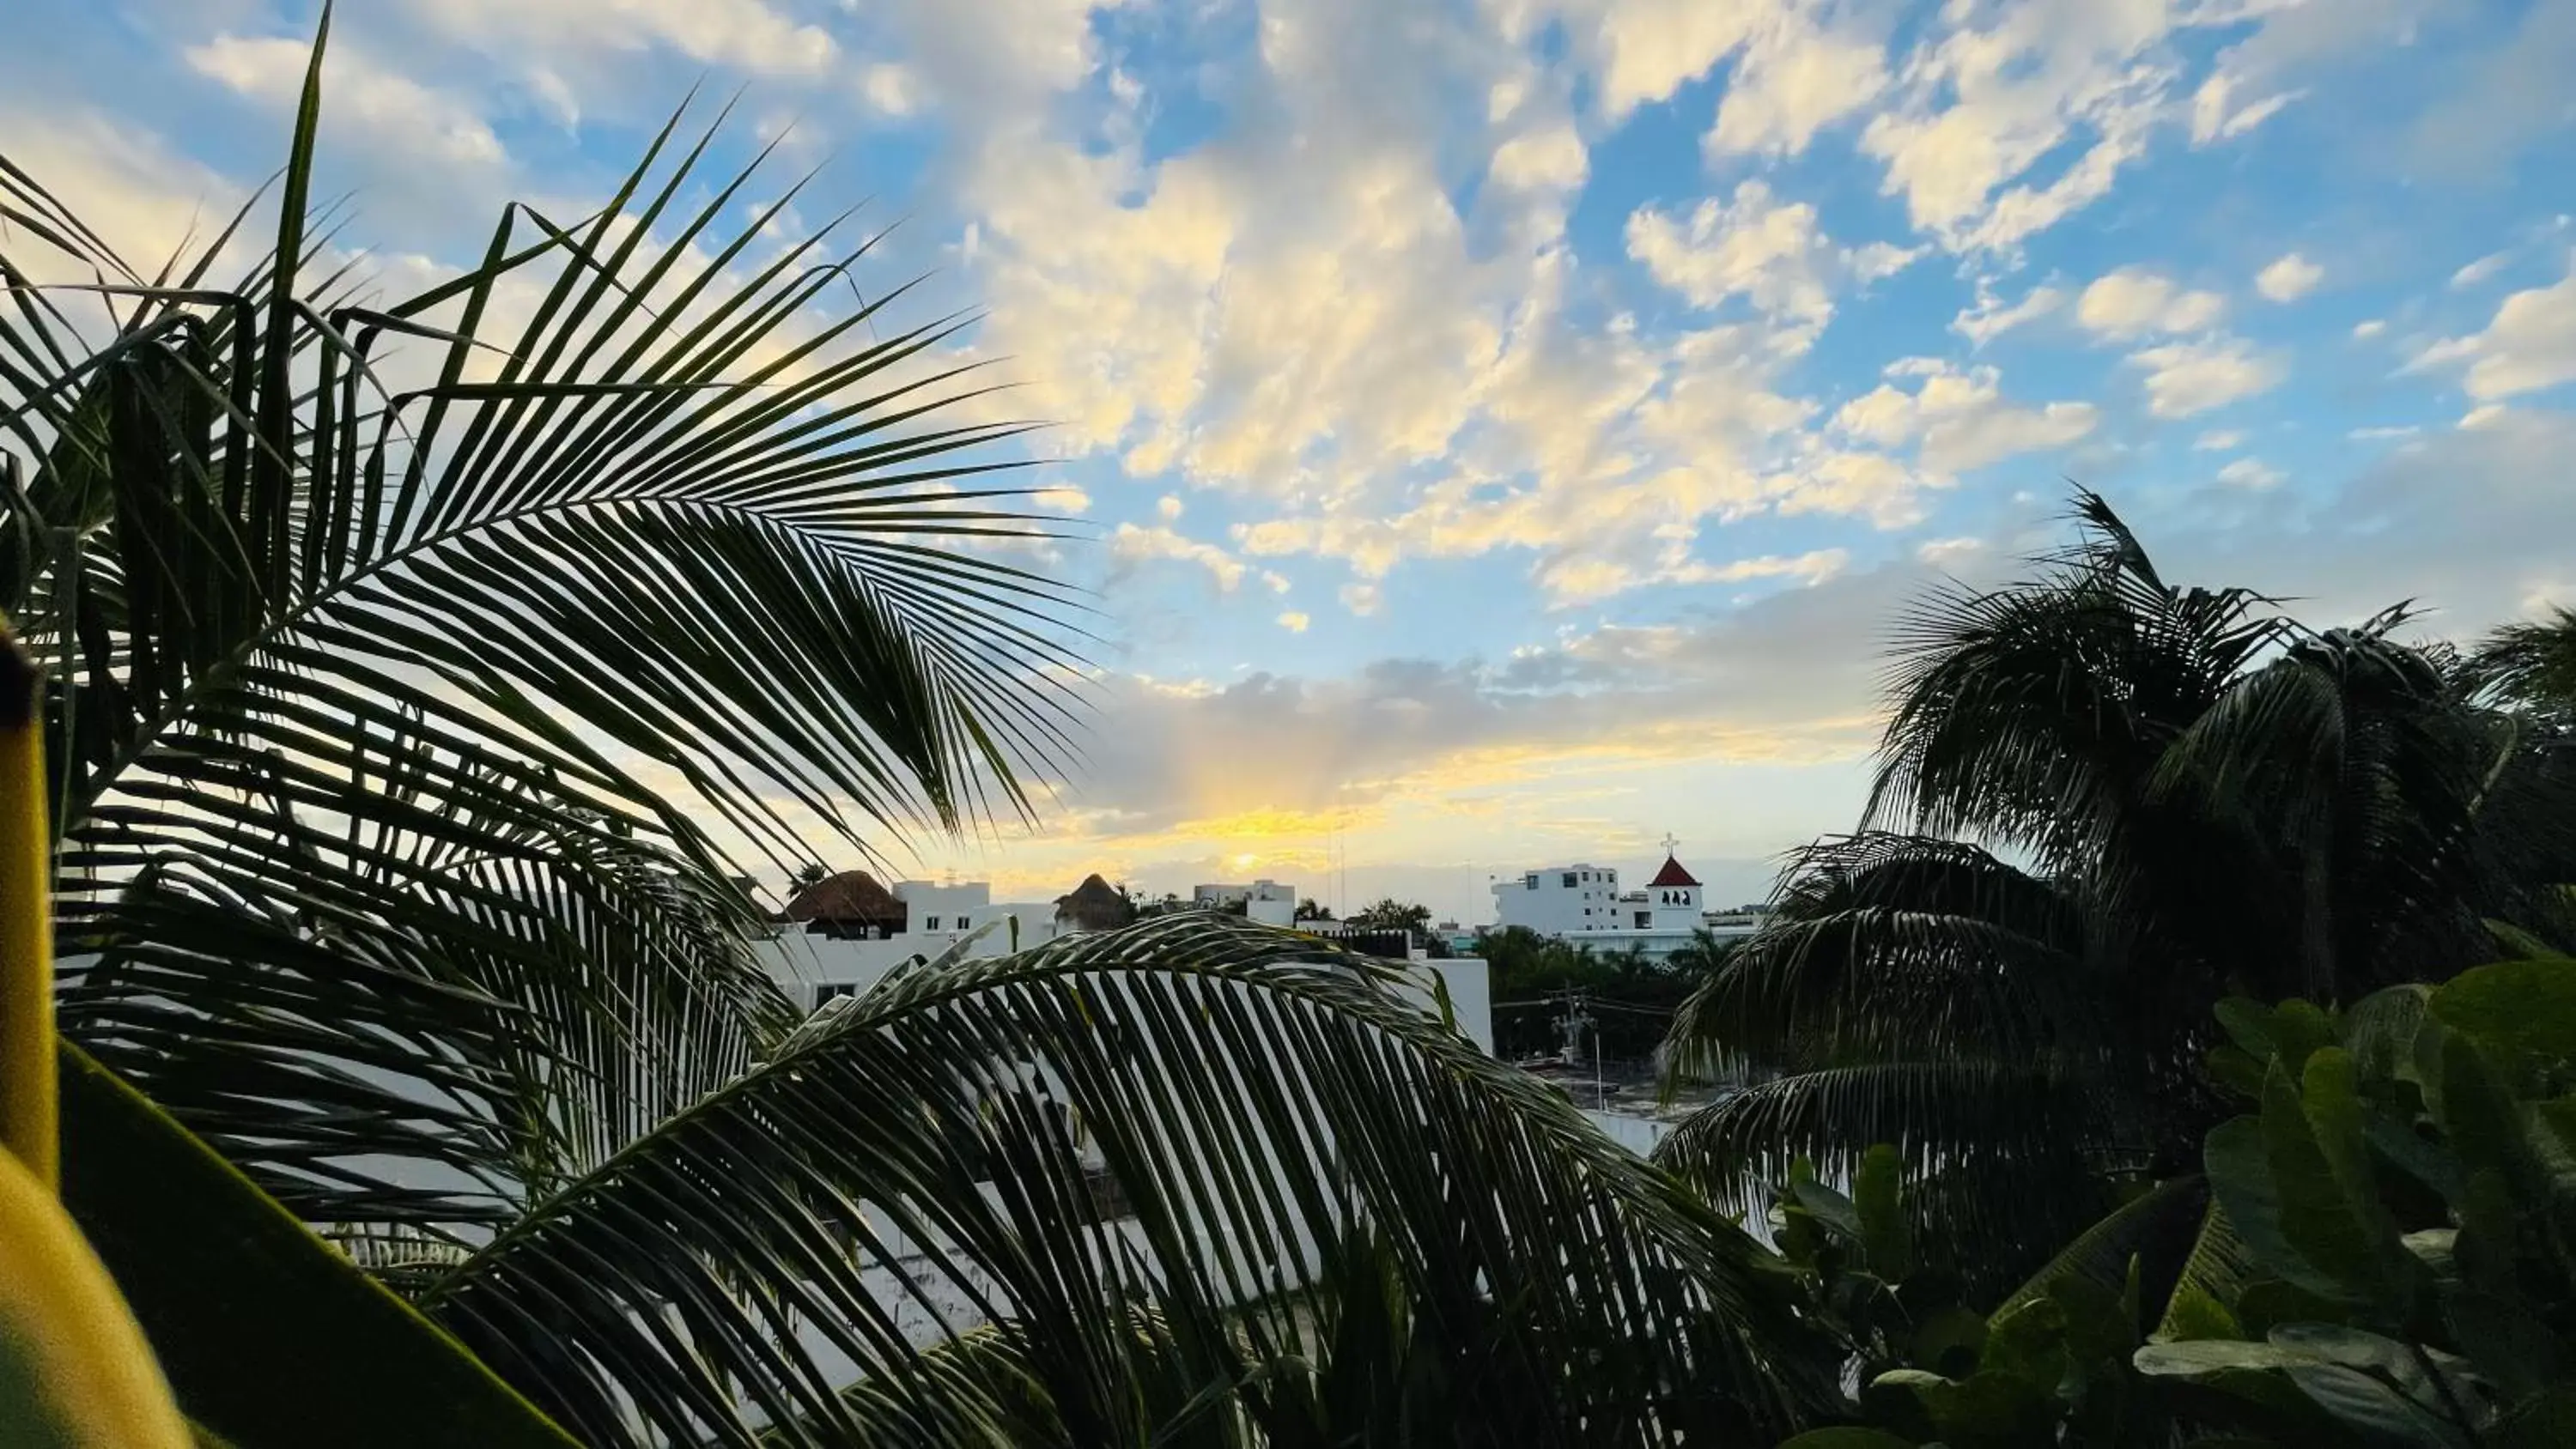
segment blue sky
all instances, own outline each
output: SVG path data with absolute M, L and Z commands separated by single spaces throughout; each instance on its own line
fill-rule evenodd
M 324 162 L 388 285 L 464 261 L 511 196 L 581 210 L 689 88 L 737 98 L 730 157 L 780 134 L 779 175 L 820 167 L 795 216 L 808 225 L 864 197 L 882 285 L 927 274 L 908 306 L 987 312 L 965 346 L 1019 384 L 1006 406 L 1052 423 L 1033 446 L 1078 535 L 1031 558 L 1098 591 L 1107 622 L 1090 755 L 1036 834 L 916 844 L 921 869 L 993 876 L 1005 894 L 1056 894 L 1089 869 L 1158 889 L 1260 873 L 1355 897 L 1392 889 L 1481 920 L 1485 876 L 1578 857 L 1636 867 L 1668 830 L 1724 897 L 1758 895 L 1780 850 L 1852 822 L 1864 787 L 1878 655 L 1894 609 L 1942 575 L 1995 580 L 2056 538 L 2070 478 L 2106 492 L 2178 575 L 2264 587 L 2323 624 L 2414 596 L 2453 634 L 2576 597 L 2576 496 L 2565 477 L 2576 339 L 2571 0 L 1964 0 L 1938 5 L 1761 0 L 1139 0 L 358 0 L 337 16 Z M 165 251 L 274 165 L 314 10 L 247 0 L 34 1 L 0 67 L 0 130 L 11 152 L 139 256 Z

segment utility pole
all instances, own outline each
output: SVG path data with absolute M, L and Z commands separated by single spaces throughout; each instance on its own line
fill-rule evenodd
M 1580 1064 L 1583 1033 L 1593 1026 L 1593 1019 L 1587 1010 L 1588 994 L 1579 989 L 1568 986 L 1561 994 L 1562 1003 L 1556 1022 L 1562 1041 L 1560 1058 L 1568 1067 Z M 1594 1043 L 1596 1107 L 1605 1103 L 1601 1085 L 1598 1034 L 1594 1033 Z

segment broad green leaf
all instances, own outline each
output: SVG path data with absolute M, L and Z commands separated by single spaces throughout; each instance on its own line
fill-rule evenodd
M 2375 1241 L 2309 1122 L 2303 1098 L 2290 1073 L 2278 1062 L 2267 1077 L 2260 1124 L 2266 1165 L 2278 1199 L 2279 1232 L 2296 1254 L 2295 1261 L 2265 1265 L 2293 1283 L 2330 1297 L 2361 1303 L 2377 1299 L 2385 1288 Z M 2230 1202 L 2230 1219 L 2243 1223 Z
M 1911 1273 L 1913 1255 L 1909 1228 L 1901 1198 L 1903 1164 L 1894 1146 L 1880 1144 L 1869 1149 L 1854 1177 L 1852 1201 L 1870 1271 L 1890 1282 L 1900 1281 Z
M 1918 1324 L 1909 1344 L 1909 1356 L 1915 1366 L 1951 1377 L 1963 1377 L 1975 1370 L 1987 1332 L 1986 1318 L 1963 1306 L 1952 1304 L 1936 1312 Z
M 478 1445 L 501 1449 L 569 1449 L 573 1441 L 457 1343 L 300 1224 L 227 1163 L 127 1086 L 67 1045 L 62 1051 L 63 1200 L 118 1282 L 189 1416 L 240 1449 Z
M 2050 1284 L 2049 1297 L 2061 1311 L 2065 1345 L 2078 1365 L 2124 1362 L 2139 1342 L 2135 1314 L 2124 1306 L 2119 1296 L 2098 1284 L 2081 1278 L 2062 1278 Z
M 2241 1329 L 2230 1310 L 2197 1284 L 2185 1282 L 2176 1289 L 2157 1331 L 2158 1341 L 2229 1340 L 2241 1337 Z
M 2562 1060 L 2576 1054 L 2576 959 L 2549 956 L 2547 960 L 2512 960 L 2465 970 L 2432 992 L 2432 1013 L 2448 1026 L 2505 1048 Z
M 2214 1128 L 2204 1140 L 2204 1168 L 2228 1224 L 2255 1266 L 2266 1272 L 2321 1283 L 2330 1292 L 2335 1282 L 2310 1264 L 2292 1244 L 2282 1225 L 2284 1207 L 2267 1150 L 2263 1122 L 2257 1117 L 2237 1117 Z
M 2466 1449 L 2471 1442 L 2466 1427 L 2445 1421 L 2429 1407 L 2368 1374 L 2337 1364 L 2312 1364 L 2288 1367 L 2286 1373 L 2293 1385 L 2362 1444 L 2397 1449 L 2421 1449 L 2425 1446 L 2439 1446 L 2443 1449 Z
M 2472 968 L 2433 990 L 2430 1012 L 2451 1028 L 2514 1050 L 2554 1059 L 2576 1058 L 2576 960 L 2559 958 L 2513 961 Z
M 2140 1372 L 2158 1376 L 2193 1377 L 2240 1369 L 2269 1370 L 2326 1362 L 2306 1350 L 2269 1343 L 2257 1343 L 2238 1340 L 2193 1340 L 2146 1345 L 2137 1350 L 2131 1361 Z

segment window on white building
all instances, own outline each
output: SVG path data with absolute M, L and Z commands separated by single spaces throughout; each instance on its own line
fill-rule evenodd
M 1578 874 L 1573 872 L 1566 872 L 1562 878 L 1562 885 L 1567 888 L 1572 888 L 1578 886 Z
M 940 929 L 941 918 L 935 914 L 926 918 L 925 930 L 936 931 Z
M 1642 930 L 1651 927 L 1651 911 L 1636 911 L 1634 915 L 1635 928 Z
M 1539 888 L 1539 876 L 1534 873 L 1525 876 L 1524 889 L 1535 890 Z
M 966 915 L 961 915 L 956 918 L 955 928 L 962 931 L 970 928 L 970 917 Z

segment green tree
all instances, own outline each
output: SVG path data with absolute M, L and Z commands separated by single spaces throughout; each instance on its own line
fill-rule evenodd
M 1416 903 L 1399 902 L 1390 897 L 1383 898 L 1348 917 L 1350 925 L 1372 930 L 1427 932 L 1431 924 L 1431 913 L 1426 906 Z
M 771 244 L 798 187 L 702 171 L 711 138 L 668 128 L 604 209 L 575 219 L 510 207 L 480 262 L 418 294 L 361 306 L 307 215 L 322 75 L 317 45 L 265 255 L 235 279 L 214 274 L 224 241 L 155 269 L 132 268 L 20 167 L 0 165 L 11 306 L 0 313 L 0 602 L 42 664 L 58 845 L 61 1032 L 95 1058 L 65 1138 L 83 1228 L 109 1246 L 189 1410 L 234 1444 L 554 1442 L 478 1431 L 446 1378 L 373 1357 L 323 1369 L 338 1326 L 396 1306 L 329 1280 L 349 1265 L 232 1229 L 274 1209 L 229 1174 L 235 1165 L 589 1444 L 1224 1443 L 1359 1425 L 1401 1325 L 1485 1442 L 1579 1443 L 1689 1424 L 1722 1441 L 1789 1427 L 1822 1400 L 1789 1304 L 1749 1240 L 1556 1101 L 1393 996 L 1383 968 L 1250 923 L 1194 911 L 993 961 L 927 961 L 860 999 L 802 1019 L 753 956 L 759 924 L 705 823 L 721 822 L 784 871 L 818 833 L 849 849 L 1025 810 L 1024 772 L 1057 766 L 1070 740 L 1061 591 L 980 544 L 1021 531 L 1002 427 L 961 409 L 980 384 L 939 349 L 957 323 L 894 326 L 886 292 L 844 308 L 864 242 Z M 1104 1201 L 1134 1216 L 1121 1251 L 1102 1251 Z M 1567 1261 L 1570 1231 L 1620 1246 Z M 1190 1163 L 1269 1163 L 1216 1177 Z
M 2348 1000 L 2395 980 L 2438 980 L 2492 953 L 2491 921 L 2567 940 L 2567 881 L 2576 880 L 2576 798 L 2564 739 L 2529 716 L 2483 704 L 2447 650 L 2400 643 L 2401 609 L 2346 629 L 2311 630 L 2251 591 L 2171 585 L 2107 504 L 2079 497 L 2080 542 L 2025 582 L 1991 592 L 1952 590 L 1925 600 L 1901 625 L 1891 712 L 1863 832 L 1814 845 L 1797 859 L 1774 924 L 1735 950 L 1675 1022 L 1676 1068 L 1778 1075 L 1707 1110 L 1667 1140 L 1663 1157 L 1727 1204 L 1751 1203 L 1803 1156 L 1829 1179 L 1849 1172 L 1872 1143 L 1900 1145 L 1933 1243 L 1999 1290 L 2108 1204 L 2116 1184 L 2187 1173 L 2223 1103 L 2198 1066 L 2213 1041 L 2207 1006 L 2230 990 Z
M 2485 637 L 2468 661 L 2469 678 L 2500 697 L 2555 716 L 2562 721 L 2576 721 L 2576 611 L 2558 605 L 2549 609 L 2545 618 L 2502 626 Z
M 1331 910 L 1310 897 L 1300 899 L 1294 911 L 1293 919 L 1302 922 L 1328 922 L 1335 919 Z

